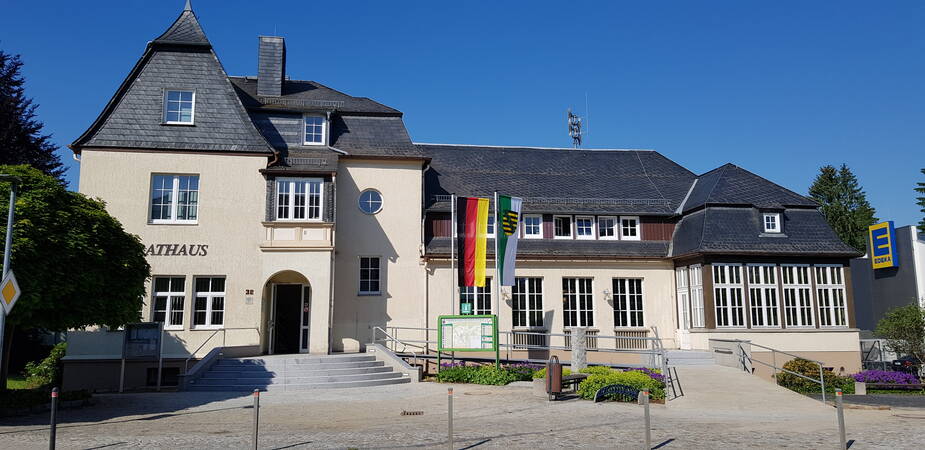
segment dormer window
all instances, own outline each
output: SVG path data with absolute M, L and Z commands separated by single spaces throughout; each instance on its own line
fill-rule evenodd
M 179 90 L 165 90 L 164 107 L 164 116 L 163 120 L 165 124 L 171 124 L 192 125 L 194 121 L 195 95 L 195 91 Z
M 304 118 L 304 145 L 325 145 L 326 120 L 323 116 L 307 115 Z
M 781 217 L 780 213 L 763 213 L 763 229 L 765 233 L 781 233 Z

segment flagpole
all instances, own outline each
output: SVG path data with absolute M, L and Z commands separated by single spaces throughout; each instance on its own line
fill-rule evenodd
M 450 282 L 451 286 L 450 293 L 451 302 L 450 307 L 450 313 L 453 315 L 457 314 L 455 297 L 456 283 L 455 256 L 455 244 L 456 238 L 455 234 L 456 230 L 456 195 L 451 193 L 451 213 L 450 236 L 451 245 L 450 264 L 451 268 L 450 277 Z
M 492 297 L 494 304 L 493 310 L 495 315 L 500 315 L 500 298 L 501 294 L 500 283 L 500 279 L 501 275 L 498 257 L 499 255 L 499 236 L 502 231 L 499 226 L 500 222 L 498 212 L 498 194 L 496 190 L 494 193 L 494 226 L 495 236 L 494 240 L 495 254 L 495 277 L 494 279 L 495 293 Z

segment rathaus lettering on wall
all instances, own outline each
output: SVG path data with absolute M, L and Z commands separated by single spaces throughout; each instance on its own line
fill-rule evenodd
M 208 244 L 150 244 L 145 251 L 145 256 L 206 256 L 208 252 Z

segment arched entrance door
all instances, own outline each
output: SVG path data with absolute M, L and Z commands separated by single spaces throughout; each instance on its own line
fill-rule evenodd
M 270 287 L 271 303 L 268 318 L 269 341 L 268 350 L 269 354 L 307 353 L 309 348 L 311 301 L 311 288 L 306 279 L 298 273 L 287 271 L 274 275 L 268 283 Z

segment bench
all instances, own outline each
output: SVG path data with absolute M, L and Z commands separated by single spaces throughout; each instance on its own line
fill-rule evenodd
M 925 390 L 925 384 L 902 384 L 880 383 L 867 383 L 867 389 L 885 389 L 908 390 Z

